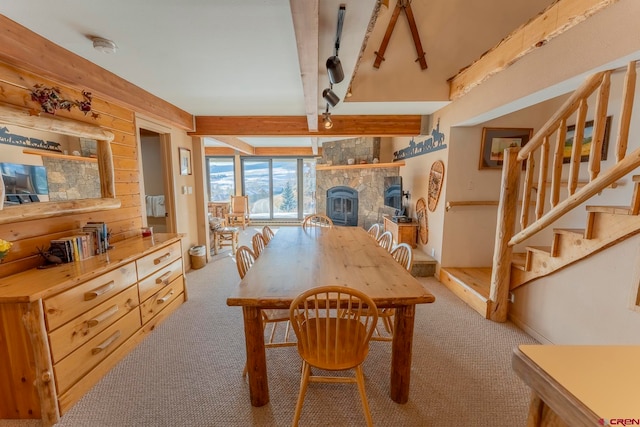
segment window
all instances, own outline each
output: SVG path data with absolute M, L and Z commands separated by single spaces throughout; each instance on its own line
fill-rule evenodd
M 250 218 L 261 220 L 271 220 L 276 219 L 297 221 L 315 210 L 315 159 L 309 158 L 242 158 L 242 178 L 243 194 L 249 196 Z
M 208 189 L 210 202 L 229 202 L 230 196 L 235 194 L 235 180 L 234 157 L 206 157 L 206 163 L 209 174 L 209 184 Z

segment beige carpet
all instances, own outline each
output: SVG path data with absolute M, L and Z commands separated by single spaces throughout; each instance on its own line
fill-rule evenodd
M 267 354 L 270 394 L 270 403 L 260 408 L 251 408 L 247 384 L 241 377 L 245 359 L 241 308 L 226 306 L 225 299 L 240 280 L 229 249 L 225 248 L 205 267 L 187 274 L 189 300 L 119 364 L 61 419 L 59 426 L 290 426 L 299 386 L 299 359 L 295 347 L 268 349 Z M 390 355 L 390 343 L 373 341 L 365 366 L 366 386 L 374 424 L 380 426 L 472 426 L 511 427 L 524 425 L 530 391 L 511 369 L 511 351 L 520 343 L 536 343 L 533 339 L 510 323 L 500 324 L 487 321 L 459 300 L 434 278 L 422 278 L 420 282 L 436 296 L 436 303 L 417 306 L 410 397 L 408 404 L 398 405 L 388 398 Z M 310 384 L 302 413 L 300 426 L 365 426 L 356 386 L 340 384 Z M 0 427 L 37 426 L 40 422 L 0 420 Z M 241 242 L 248 242 L 255 229 L 250 227 L 242 233 Z

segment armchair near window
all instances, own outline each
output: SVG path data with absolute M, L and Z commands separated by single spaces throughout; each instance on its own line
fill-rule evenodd
M 247 225 L 250 225 L 248 196 L 231 196 L 229 213 L 225 214 L 226 221 L 229 226 L 233 226 L 240 225 L 244 230 Z

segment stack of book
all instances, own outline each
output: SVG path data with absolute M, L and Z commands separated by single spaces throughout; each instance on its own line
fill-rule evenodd
M 108 241 L 107 228 L 105 222 L 88 222 L 82 229 L 82 233 L 71 236 L 53 240 L 50 243 L 50 253 L 59 257 L 65 263 L 86 259 L 98 254 L 106 253 L 108 246 Z

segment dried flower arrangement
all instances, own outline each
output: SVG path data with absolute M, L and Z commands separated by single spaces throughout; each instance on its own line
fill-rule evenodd
M 92 93 L 82 90 L 83 100 L 69 100 L 62 97 L 60 89 L 57 87 L 47 87 L 41 84 L 36 84 L 31 92 L 31 99 L 34 101 L 39 103 L 43 111 L 49 114 L 55 114 L 57 110 L 64 109 L 70 112 L 72 107 L 76 107 L 85 114 L 91 113 L 93 119 L 99 118 L 99 115 L 91 110 Z
M 2 239 L 0 239 L 0 260 L 2 260 L 9 252 L 11 248 L 12 244 L 12 243 Z

